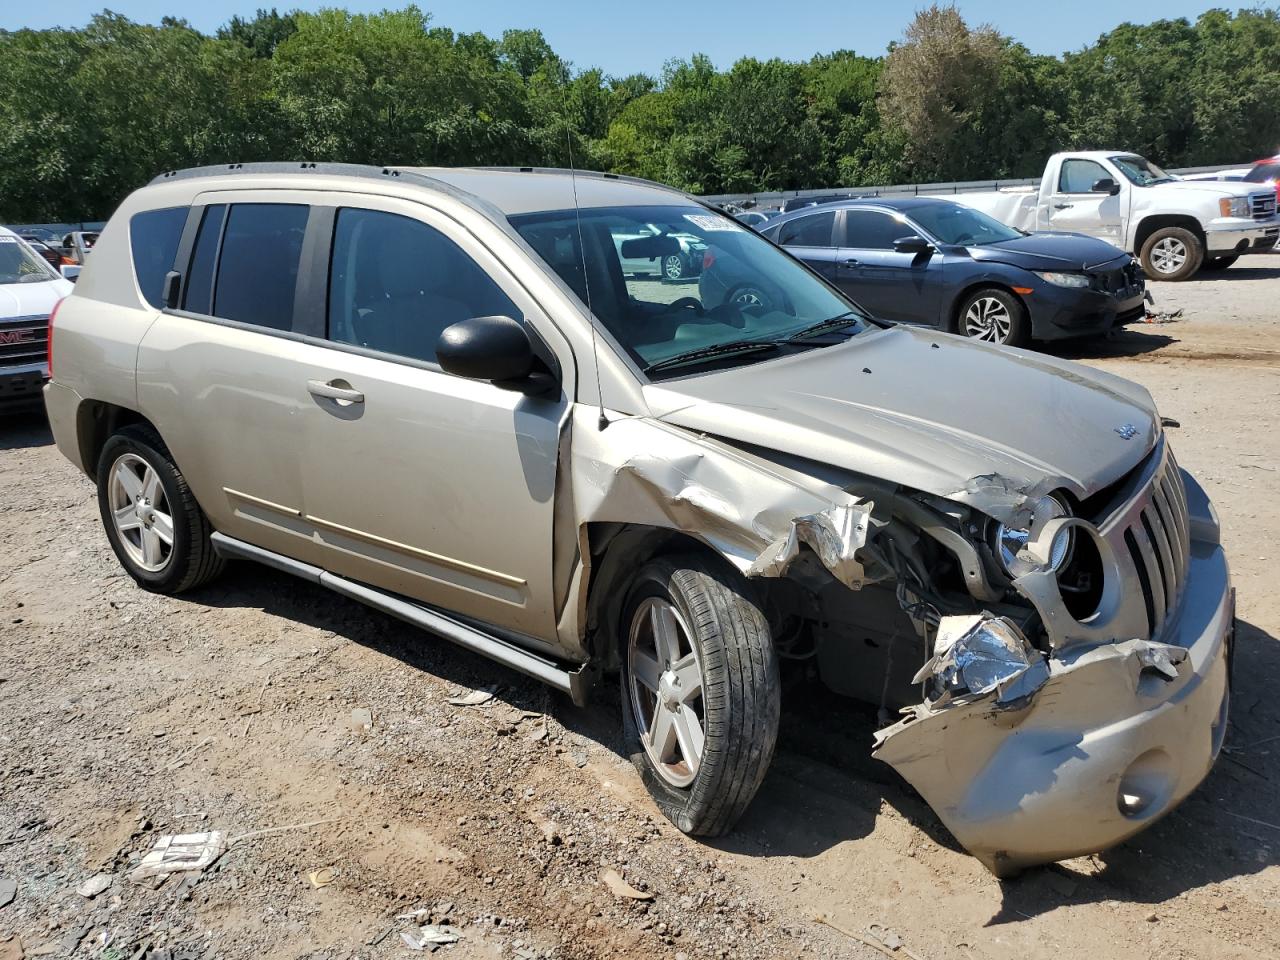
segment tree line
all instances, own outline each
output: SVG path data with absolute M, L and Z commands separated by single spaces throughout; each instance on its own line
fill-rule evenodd
M 104 10 L 81 29 L 0 31 L 0 223 L 105 218 L 124 195 L 166 169 L 237 161 L 296 159 L 416 165 L 569 165 L 641 176 L 701 194 L 1036 175 L 1048 153 L 1065 148 L 1112 147 L 1138 151 L 1167 166 L 1240 162 L 1280 149 L 1280 14 L 1273 8 L 1209 11 L 1197 18 L 1121 25 L 1082 50 L 1058 57 L 1038 55 L 990 26 L 970 27 L 952 5 L 922 9 L 882 58 L 840 51 L 799 62 L 745 58 L 720 71 L 703 55 L 668 62 L 659 75 L 610 76 L 598 69 L 575 70 L 535 29 L 508 30 L 499 38 L 437 26 L 416 6 L 364 16 L 333 8 L 316 13 L 261 11 L 251 19 L 234 18 L 211 37 L 174 18 L 149 26 Z

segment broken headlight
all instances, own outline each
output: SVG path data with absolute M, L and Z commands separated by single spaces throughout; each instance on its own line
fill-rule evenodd
M 1040 498 L 1032 509 L 1030 521 L 1025 527 L 1017 527 L 997 522 L 992 529 L 992 548 L 1009 579 L 1015 579 L 1045 568 L 1039 559 L 1026 552 L 1026 545 L 1037 537 L 1044 526 L 1051 521 L 1072 515 L 1064 501 L 1052 495 Z M 1052 542 L 1047 565 L 1048 569 L 1057 572 L 1068 562 L 1072 551 L 1074 534 L 1071 528 L 1060 530 Z
M 1040 687 L 1048 677 L 1048 669 L 1043 655 L 1033 647 L 1016 625 L 1007 618 L 983 614 L 941 617 L 935 638 L 933 655 L 914 676 L 913 683 L 926 683 L 926 698 L 932 706 L 939 706 L 958 696 L 980 696 L 999 690 L 997 700 L 1010 701 L 1025 697 Z

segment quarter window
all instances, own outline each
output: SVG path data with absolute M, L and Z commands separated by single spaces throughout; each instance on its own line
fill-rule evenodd
M 1059 192 L 1080 194 L 1092 192 L 1093 183 L 1110 176 L 1100 164 L 1091 160 L 1079 159 L 1068 159 L 1063 162 L 1060 173 Z
M 238 204 L 231 207 L 224 230 L 219 257 L 212 312 L 213 316 L 254 325 L 286 330 L 292 326 L 295 292 L 302 246 L 310 207 L 290 204 Z
M 141 212 L 130 219 L 130 244 L 136 280 L 145 299 L 153 307 L 159 309 L 163 306 L 162 295 L 165 276 L 173 269 L 178 246 L 188 213 L 186 206 Z
M 893 250 L 894 242 L 916 233 L 909 225 L 888 214 L 876 211 L 851 209 L 845 211 L 844 242 L 842 246 L 861 249 Z
M 519 319 L 520 312 L 490 276 L 455 243 L 434 227 L 410 218 L 384 212 L 344 208 L 338 212 L 333 243 L 328 304 L 328 339 L 412 359 L 435 362 L 438 337 L 447 326 L 472 317 L 502 315 Z
M 781 226 L 777 242 L 782 245 L 825 247 L 832 247 L 832 234 L 835 217 L 833 210 L 800 218 Z

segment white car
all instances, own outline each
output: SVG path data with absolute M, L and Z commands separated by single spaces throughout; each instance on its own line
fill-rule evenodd
M 1025 232 L 1069 232 L 1095 236 L 1138 256 L 1149 278 L 1174 282 L 1189 279 L 1200 270 L 1226 269 L 1243 253 L 1267 251 L 1276 245 L 1280 232 L 1276 193 L 1257 184 L 1223 181 L 1185 180 L 1174 177 L 1141 156 L 1123 151 L 1081 151 L 1054 154 L 1049 160 L 1039 186 L 951 195 L 945 197 L 975 208 Z
M 72 283 L 60 276 L 24 241 L 6 228 L 0 227 L 0 409 L 27 403 L 40 403 L 42 387 L 48 378 L 48 341 L 49 319 L 55 305 L 73 289 Z
M 660 224 L 645 224 L 634 234 L 618 234 L 613 237 L 624 275 L 652 275 L 664 280 L 675 281 L 695 276 L 701 271 L 703 255 L 707 248 L 705 242 L 695 235 Z M 678 242 L 680 250 L 676 251 L 667 249 L 668 244 L 660 241 L 650 242 L 652 238 L 670 237 Z

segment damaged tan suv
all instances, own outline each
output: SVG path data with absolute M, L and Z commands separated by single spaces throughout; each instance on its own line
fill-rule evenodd
M 828 686 L 901 717 L 878 732 L 874 753 L 911 781 L 961 843 L 998 874 L 1111 846 L 1168 812 L 1206 776 L 1225 734 L 1233 599 L 1217 521 L 1202 488 L 1177 465 L 1149 395 L 1135 384 L 1063 361 L 872 320 L 822 279 L 755 232 L 677 192 L 643 181 L 551 170 L 384 169 L 322 164 L 248 164 L 167 173 L 128 198 L 107 225 L 73 293 L 55 314 L 47 408 L 60 450 L 97 483 L 105 531 L 122 565 L 143 588 L 173 593 L 206 583 L 229 558 L 256 560 L 391 613 L 584 700 L 599 677 L 619 676 L 626 742 L 659 807 L 684 831 L 708 836 L 728 831 L 753 798 L 771 760 L 781 710 L 778 657 L 810 659 Z M 660 263 L 690 239 L 744 285 L 704 304 L 697 285 L 621 269 L 620 260 Z

